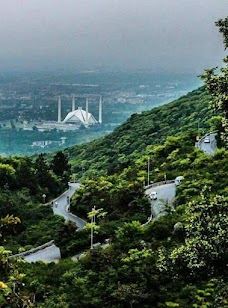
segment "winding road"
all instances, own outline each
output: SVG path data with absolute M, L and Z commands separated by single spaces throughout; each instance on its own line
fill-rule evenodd
M 78 229 L 82 229 L 85 226 L 86 222 L 86 221 L 73 214 L 69 212 L 68 212 L 70 204 L 69 205 L 70 199 L 78 188 L 80 187 L 80 184 L 78 183 L 69 183 L 69 189 L 56 199 L 55 200 L 53 207 L 53 211 L 55 215 L 59 215 L 64 217 L 65 219 L 73 222 L 77 225 Z M 55 206 L 55 202 L 57 202 L 57 206 Z
M 151 219 L 158 218 L 163 215 L 163 211 L 167 202 L 171 204 L 175 196 L 176 190 L 176 186 L 174 183 L 170 183 L 166 184 L 163 181 L 162 183 L 154 184 L 150 187 L 146 189 L 146 194 L 149 195 L 153 191 L 157 191 L 157 200 L 151 200 L 151 212 L 152 214 Z M 54 214 L 63 216 L 67 220 L 72 221 L 76 223 L 79 229 L 83 228 L 86 222 L 80 218 L 68 212 L 69 205 L 69 201 L 72 196 L 76 190 L 80 187 L 80 183 L 69 183 L 69 189 L 61 195 L 61 196 L 54 200 L 54 204 L 53 209 Z M 45 262 L 57 262 L 61 257 L 60 250 L 55 244 L 51 244 L 50 246 L 34 252 L 23 257 L 25 261 L 30 262 L 42 261 Z M 72 259 L 78 259 L 81 253 Z M 57 202 L 57 207 L 55 206 L 55 202 Z
M 175 197 L 176 193 L 176 187 L 175 183 L 171 183 L 165 184 L 164 182 L 159 185 L 155 183 L 155 184 L 146 189 L 146 194 L 149 196 L 151 192 L 157 192 L 157 199 L 155 200 L 151 200 L 151 216 L 148 221 L 145 225 L 150 221 L 155 218 L 158 218 L 162 216 L 166 207 L 166 204 L 172 205 L 172 203 Z M 206 153 L 213 156 L 217 148 L 216 139 L 217 132 L 213 132 L 206 135 L 202 138 L 200 140 L 197 144 L 198 149 L 199 148 Z M 210 142 L 205 142 L 205 138 L 206 138 L 209 137 Z
M 80 187 L 80 183 L 69 183 L 69 189 L 56 199 L 53 202 L 53 211 L 55 215 L 59 215 L 64 217 L 66 221 L 67 220 L 73 221 L 77 225 L 78 229 L 82 229 L 85 225 L 86 221 L 73 214 L 68 212 L 70 199 L 76 190 Z M 30 262 L 42 261 L 45 262 L 55 262 L 61 259 L 60 249 L 54 244 L 51 244 L 51 245 L 45 248 L 36 251 L 23 257 L 25 261 Z
M 147 225 L 152 219 L 161 217 L 164 213 L 167 204 L 171 205 L 175 197 L 176 193 L 176 186 L 173 180 L 171 183 L 156 183 L 147 188 L 145 192 L 149 197 L 150 193 L 156 191 L 157 195 L 157 200 L 151 200 L 151 217 L 147 220 L 149 221 L 143 225 Z M 54 200 L 53 205 L 53 210 L 54 214 L 62 216 L 67 220 L 75 222 L 78 228 L 78 229 L 82 229 L 85 225 L 87 222 L 75 215 L 69 212 L 70 204 L 70 199 L 75 192 L 81 185 L 78 183 L 69 183 L 69 189 L 56 199 Z M 45 262 L 54 262 L 58 261 L 61 257 L 60 250 L 55 244 L 51 244 L 51 245 L 28 255 L 24 256 L 24 260 L 28 262 L 44 261 Z M 217 148 L 216 139 L 216 133 L 209 133 L 199 140 L 196 146 L 209 155 L 213 155 Z M 205 138 L 209 137 L 210 142 L 205 142 Z M 74 257 L 77 259 L 80 255 L 80 254 Z
M 32 262 L 42 261 L 45 262 L 55 262 L 61 259 L 60 249 L 54 244 L 52 244 L 52 245 L 48 247 L 41 250 L 39 250 L 33 253 L 23 257 L 23 259 L 27 262 L 31 263 Z
M 176 187 L 175 183 L 170 183 L 168 184 L 164 184 L 157 186 L 153 186 L 149 188 L 146 190 L 146 194 L 148 195 L 152 192 L 156 191 L 157 193 L 157 199 L 155 200 L 151 200 L 151 213 L 153 217 L 154 218 L 158 218 L 162 216 L 167 204 L 171 205 L 174 198 L 176 194 Z
M 197 144 L 197 147 L 201 149 L 204 152 L 212 156 L 215 152 L 217 148 L 216 138 L 215 138 L 217 134 L 214 132 L 206 135 L 202 138 L 201 138 Z M 205 138 L 206 138 L 208 137 L 210 142 L 205 142 Z

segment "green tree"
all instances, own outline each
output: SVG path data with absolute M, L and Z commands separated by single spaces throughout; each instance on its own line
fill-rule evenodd
M 21 158 L 17 168 L 16 170 L 16 174 L 17 186 L 19 188 L 24 187 L 28 187 L 30 191 L 30 193 L 34 195 L 36 193 L 37 189 L 37 184 L 38 184 L 36 180 L 35 175 L 34 165 L 30 157 L 24 157 L 22 158 Z
M 0 187 L 7 187 L 5 186 L 6 184 L 8 188 L 10 185 L 11 187 L 15 186 L 15 175 L 16 171 L 10 164 L 6 164 L 0 163 Z
M 208 196 L 208 191 L 202 193 L 201 200 L 192 202 L 188 205 L 187 214 L 188 220 L 185 228 L 186 230 L 186 238 L 184 244 L 174 248 L 169 255 L 163 250 L 160 255 L 160 259 L 159 263 L 161 268 L 167 271 L 172 271 L 176 272 L 181 276 L 188 277 L 204 277 L 223 274 L 227 273 L 227 268 L 228 256 L 227 252 L 228 242 L 228 202 L 227 198 L 220 196 L 212 197 Z
M 71 240 L 76 237 L 77 238 L 78 236 L 80 240 L 81 238 L 81 234 L 77 234 L 76 229 L 77 231 L 77 227 L 74 222 L 68 221 L 67 221 L 60 226 L 56 232 L 54 239 L 55 244 L 60 248 L 61 253 L 62 257 L 64 257 L 68 255 L 68 250 L 70 250 L 70 248 L 68 248 L 68 244 L 70 241 Z
M 24 274 L 18 271 L 17 260 L 14 258 L 10 259 L 9 256 L 11 253 L 11 251 L 7 250 L 2 246 L 0 246 L 0 303 L 0 307 L 32 307 L 33 305 L 32 301 L 30 297 L 30 294 L 25 291 L 23 287 Z M 9 228 L 10 229 L 14 228 L 15 224 L 20 223 L 20 218 L 11 216 L 8 215 L 0 220 L 0 236 L 4 236 L 5 232 L 9 232 Z
M 60 189 L 57 177 L 54 175 L 45 159 L 44 155 L 40 154 L 37 158 L 34 165 L 35 171 L 35 177 L 38 184 L 40 188 L 39 192 L 40 196 L 39 196 L 41 201 L 42 195 L 44 192 L 48 197 L 51 195 L 56 195 L 60 190 Z
M 205 70 L 205 73 L 200 77 L 205 81 L 206 87 L 213 99 L 212 104 L 215 110 L 219 110 L 223 111 L 222 128 L 221 135 L 221 139 L 223 140 L 225 147 L 228 147 L 228 55 L 224 59 L 224 66 L 220 70 L 220 74 L 216 74 L 217 67 Z M 228 16 L 224 19 L 220 19 L 215 23 L 218 27 L 223 36 L 223 40 L 225 49 L 228 49 Z
M 51 162 L 51 168 L 56 175 L 62 179 L 62 181 L 66 183 L 67 185 L 67 182 L 69 179 L 71 167 L 70 166 L 67 155 L 65 154 L 61 151 L 60 151 L 56 153 Z
M 139 246 L 143 237 L 143 232 L 144 230 L 141 224 L 137 221 L 131 221 L 133 222 L 125 223 L 121 228 L 120 226 L 116 232 L 116 240 L 115 245 L 125 251 L 127 251 L 132 248 Z
M 43 154 L 41 154 L 36 158 L 35 163 L 35 171 L 37 180 L 40 186 L 46 186 L 47 182 L 50 178 L 49 167 L 45 159 Z

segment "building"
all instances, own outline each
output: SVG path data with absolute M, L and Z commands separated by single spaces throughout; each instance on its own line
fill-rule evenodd
M 82 107 L 78 107 L 78 109 L 73 111 L 69 112 L 63 121 L 64 124 L 71 124 L 82 125 L 86 126 L 91 125 L 98 123 L 98 122 L 92 114 L 83 110 Z
M 62 122 L 62 112 L 61 99 L 62 98 L 58 97 L 58 107 L 57 105 L 58 110 L 57 121 L 47 121 L 36 123 L 28 124 L 24 124 L 23 129 L 26 130 L 32 130 L 36 129 L 41 132 L 53 130 L 62 131 L 75 131 L 79 129 L 82 125 L 87 128 L 91 125 L 98 124 L 96 123 L 102 124 L 102 100 L 100 96 L 99 105 L 99 120 L 97 121 L 93 115 L 89 111 L 89 100 L 90 99 L 86 98 L 86 110 L 83 110 L 82 107 L 78 107 L 75 111 L 75 99 L 76 98 L 72 97 L 72 111 L 67 114 Z M 33 146 L 37 146 L 35 143 Z
M 75 110 L 75 99 L 76 98 L 72 97 L 72 111 L 68 113 L 64 120 L 61 123 L 61 101 L 59 97 L 58 104 L 58 123 L 69 124 L 73 124 L 79 126 L 84 125 L 85 127 L 98 123 L 102 123 L 102 100 L 100 96 L 99 107 L 99 120 L 97 121 L 93 115 L 88 111 L 89 107 L 89 101 L 87 97 L 86 100 L 86 110 L 83 110 L 81 106 L 77 108 L 79 109 Z

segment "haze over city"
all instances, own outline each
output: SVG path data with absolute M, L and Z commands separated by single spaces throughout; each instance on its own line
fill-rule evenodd
M 35 0 L 15 0 L 11 1 L 1 1 L 0 16 L 1 20 L 0 37 L 1 44 L 0 55 L 0 67 L 1 71 L 14 70 L 31 70 L 92 69 L 106 68 L 111 69 L 140 69 L 180 71 L 200 74 L 204 68 L 219 65 L 224 53 L 221 43 L 222 39 L 214 24 L 216 20 L 223 17 L 228 8 L 227 0 L 155 0 L 151 1 L 145 0 L 85 0 L 81 1 L 69 0 L 62 1 L 58 0 L 39 1 Z

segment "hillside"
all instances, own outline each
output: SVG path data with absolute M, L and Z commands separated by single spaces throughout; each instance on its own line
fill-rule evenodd
M 90 229 L 76 232 L 76 227 L 70 223 L 63 224 L 61 220 L 51 218 L 51 211 L 45 206 L 34 206 L 35 200 L 39 200 L 43 192 L 48 193 L 57 189 L 63 190 L 63 179 L 66 184 L 68 179 L 64 176 L 69 167 L 65 157 L 60 151 L 48 165 L 40 155 L 35 162 L 11 158 L 2 160 L 2 172 L 7 169 L 2 183 L 11 183 L 7 190 L 15 197 L 10 209 L 10 214 L 22 217 L 22 224 L 27 233 L 23 234 L 19 229 L 19 221 L 2 219 L 0 227 L 3 245 L 10 247 L 16 244 L 19 247 L 48 240 L 52 235 L 56 244 L 60 249 L 63 259 L 57 264 L 46 264 L 42 263 L 30 264 L 13 262 L 5 258 L 10 253 L 1 248 L 4 257 L 0 258 L 4 268 L 0 272 L 8 286 L 0 299 L 1 307 L 9 307 L 8 301 L 12 307 L 20 307 L 21 303 L 29 302 L 31 307 L 144 307 L 202 307 L 206 299 L 209 307 L 226 307 L 228 294 L 227 289 L 227 226 L 227 180 L 228 154 L 225 149 L 218 150 L 212 158 L 195 147 L 196 134 L 208 131 L 211 124 L 212 112 L 208 107 L 209 98 L 202 89 L 198 89 L 174 102 L 162 107 L 133 116 L 111 134 L 88 144 L 67 149 L 75 172 L 80 176 L 83 168 L 85 168 L 82 180 L 84 184 L 77 192 L 71 202 L 71 211 L 85 217 L 92 207 L 107 212 L 105 216 L 96 217 L 96 231 L 94 235 L 94 242 L 104 242 L 107 238 L 111 239 L 111 245 L 104 250 L 98 248 L 88 252 L 86 257 L 77 262 L 66 258 L 90 247 Z M 165 216 L 153 221 L 145 227 L 141 226 L 150 214 L 150 203 L 144 192 L 144 182 L 147 175 L 147 161 L 149 156 L 151 161 L 150 178 L 155 182 L 164 179 L 164 174 L 169 179 L 181 174 L 185 179 L 178 189 L 173 209 L 166 203 Z M 27 192 L 29 203 L 18 202 L 17 194 L 24 198 Z M 25 178 L 19 167 L 25 162 L 28 169 Z M 9 200 L 5 200 L 1 207 L 4 215 L 8 214 L 6 205 Z M 17 296 L 9 291 L 10 287 L 17 291 Z M 4 188 L 0 193 L 2 197 L 7 194 Z M 31 200 L 31 191 L 35 196 Z M 39 212 L 35 216 L 32 211 Z M 20 183 L 23 178 L 24 184 Z
M 111 134 L 90 143 L 66 149 L 65 153 L 59 152 L 53 157 L 41 155 L 35 158 L 0 158 L 0 165 L 0 209 L 3 216 L 0 221 L 0 307 L 35 307 L 39 308 L 108 307 L 150 307 L 169 308 L 173 307 L 216 308 L 228 307 L 228 157 L 227 82 L 228 70 L 226 57 L 224 66 L 217 75 L 214 69 L 208 69 L 202 77 L 210 97 L 205 92 L 204 88 L 200 88 L 169 104 L 143 113 L 134 115 Z M 88 218 L 89 223 L 81 230 L 77 230 L 75 223 L 54 219 L 45 201 L 50 200 L 65 189 L 70 176 L 74 179 L 80 179 L 82 184 L 77 190 L 70 202 L 70 211 Z M 33 245 L 51 237 L 60 249 L 62 258 L 58 263 L 27 263 L 15 258 L 10 258 L 11 248 L 24 249 L 27 244 Z M 218 135 L 219 147 L 211 156 L 194 145 L 197 137 L 216 128 Z M 224 47 L 228 49 L 228 17 L 215 23 L 224 37 Z M 183 175 L 180 185 L 166 181 Z M 164 191 L 172 186 L 173 191 L 171 200 Z M 150 192 L 157 192 L 158 200 L 148 196 Z M 154 185 L 145 191 L 145 184 L 153 181 Z M 84 257 L 70 258 L 83 251 Z M 153 210 L 161 204 L 158 215 Z M 69 155 L 72 166 L 71 171 L 67 155 Z M 109 244 L 102 247 L 97 242 Z
M 78 190 L 71 203 L 71 210 L 80 215 L 86 215 L 94 205 L 98 209 L 102 208 L 108 214 L 103 218 L 96 217 L 97 228 L 94 237 L 94 242 L 102 242 L 107 238 L 111 239 L 111 245 L 104 250 L 98 248 L 88 251 L 86 257 L 77 262 L 64 258 L 75 254 L 90 247 L 90 229 L 75 232 L 75 227 L 69 224 L 56 230 L 55 242 L 60 248 L 64 259 L 56 265 L 37 264 L 33 265 L 25 264 L 20 268 L 27 273 L 25 281 L 29 293 L 36 292 L 38 307 L 163 307 L 227 307 L 228 302 L 227 279 L 228 215 L 227 211 L 228 163 L 228 152 L 224 149 L 219 149 L 214 156 L 209 156 L 194 146 L 198 125 L 198 115 L 202 116 L 200 128 L 201 133 L 208 128 L 211 121 L 211 111 L 207 110 L 208 106 L 208 98 L 202 89 L 192 92 L 183 98 L 166 106 L 134 116 L 108 136 L 84 146 L 76 148 L 78 156 L 73 158 L 75 163 L 78 158 L 82 160 L 90 153 L 90 169 L 85 172 L 83 181 L 84 185 Z M 178 188 L 173 208 L 166 204 L 165 215 L 144 227 L 140 224 L 148 217 L 148 198 L 144 198 L 143 179 L 147 173 L 146 164 L 149 155 L 153 167 L 150 173 L 152 181 L 161 180 L 165 173 L 170 179 L 180 174 L 184 175 L 184 181 Z M 126 168 L 118 162 L 111 165 L 113 154 L 130 155 L 132 164 Z M 153 139 L 153 133 L 146 139 L 148 132 L 160 120 L 160 128 L 157 132 L 157 137 Z M 128 138 L 129 146 L 122 147 L 124 135 Z M 38 292 L 34 290 L 34 283 L 40 287 Z M 68 149 L 72 156 L 74 149 Z M 105 176 L 101 175 L 108 172 L 113 173 Z M 110 148 L 105 151 L 108 141 Z M 137 149 L 138 144 L 144 145 Z M 47 287 L 50 292 L 46 294 Z
M 141 114 L 134 114 L 122 125 L 115 129 L 113 133 L 89 143 L 67 149 L 65 151 L 69 156 L 72 166 L 72 172 L 78 176 L 82 176 L 82 171 L 88 175 L 94 172 L 99 174 L 111 174 L 115 172 L 119 172 L 126 167 L 145 150 L 148 145 L 157 145 L 163 143 L 167 136 L 174 136 L 181 133 L 185 133 L 191 131 L 197 133 L 197 129 L 199 129 L 200 135 L 208 131 L 210 126 L 210 119 L 212 116 L 212 112 L 208 107 L 210 100 L 203 87 L 191 92 L 177 100 L 161 107 L 152 109 Z

